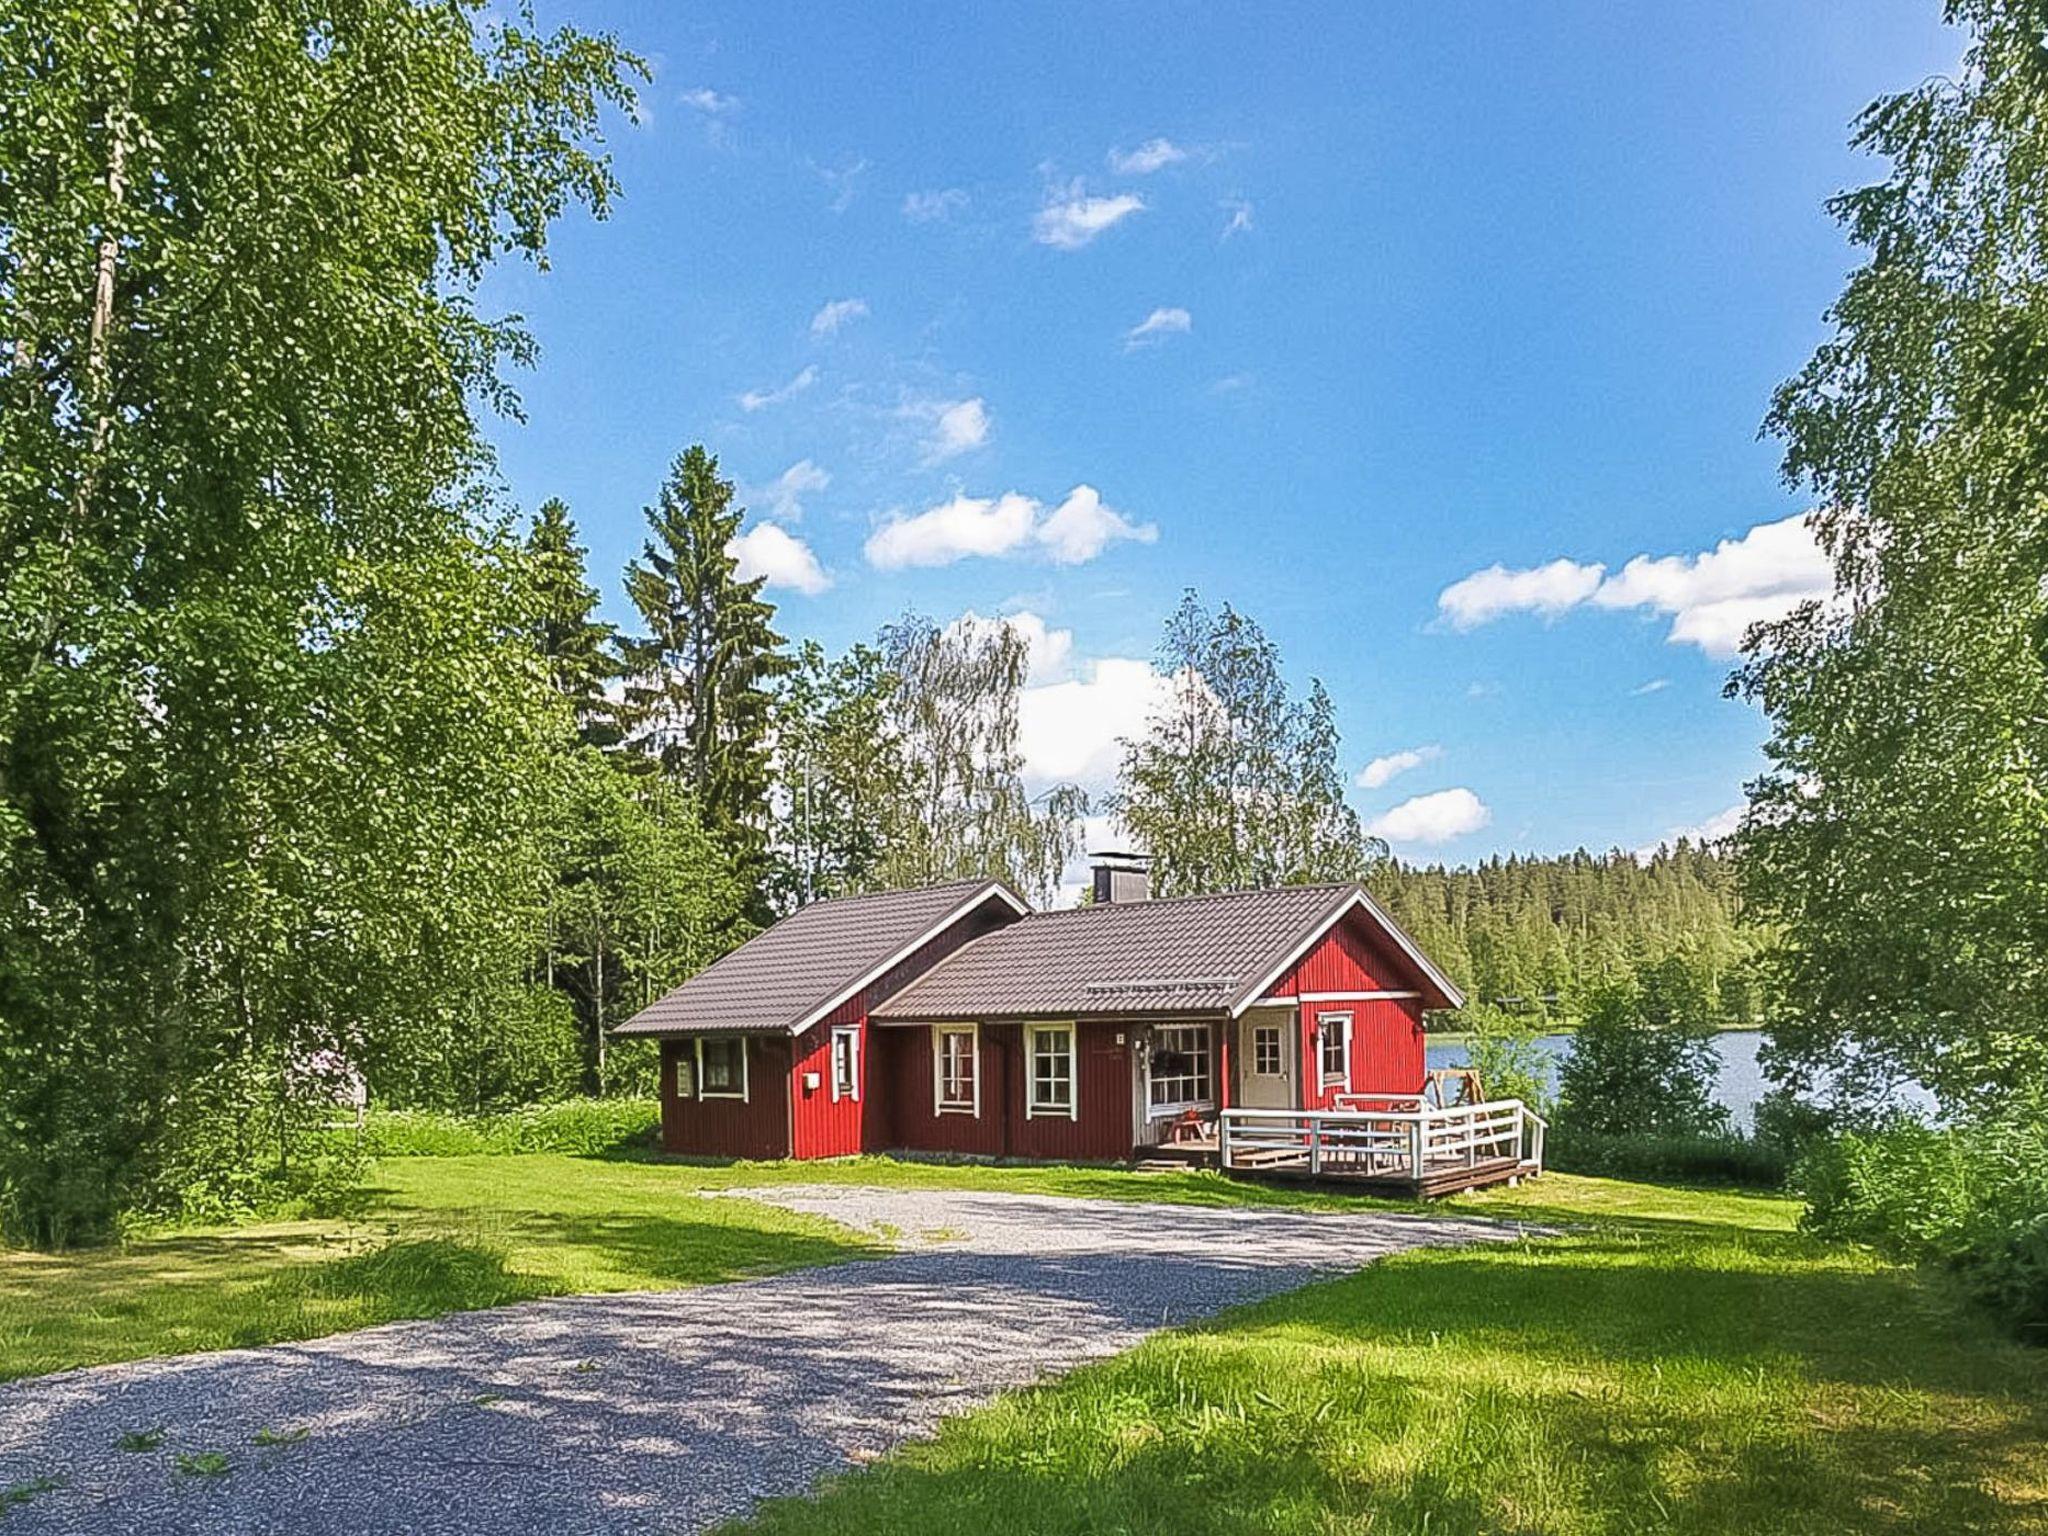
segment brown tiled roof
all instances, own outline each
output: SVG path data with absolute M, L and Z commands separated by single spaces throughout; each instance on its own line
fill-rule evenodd
M 1459 996 L 1378 906 L 1355 884 L 1292 887 L 1165 900 L 1109 904 L 1033 914 L 971 943 L 870 1011 L 873 1018 L 904 1020 L 1228 1012 L 1262 993 L 1311 940 L 1354 904 L 1410 958 L 1439 1007 Z
M 619 1035 L 658 1035 L 699 1030 L 740 1031 L 797 1031 L 815 1021 L 938 931 L 992 899 L 1026 911 L 1024 904 L 999 882 L 979 878 L 932 887 L 818 901 L 797 910 L 662 997 L 613 1032 Z

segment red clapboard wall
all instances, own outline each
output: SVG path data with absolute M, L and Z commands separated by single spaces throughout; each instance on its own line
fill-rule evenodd
M 1425 1077 L 1425 1044 L 1419 1000 L 1412 998 L 1353 999 L 1344 1001 L 1302 1002 L 1298 1005 L 1299 1048 L 1303 1065 L 1303 1108 L 1329 1108 L 1338 1093 L 1419 1093 Z M 1355 993 L 1412 989 L 1415 981 L 1405 965 L 1378 936 L 1349 917 L 1330 931 L 1277 982 L 1269 995 L 1280 1001 L 1306 994 Z M 1348 1013 L 1352 1018 L 1348 1085 L 1323 1086 L 1317 1023 L 1323 1015 Z
M 874 1078 L 871 1056 L 878 1033 L 868 1022 L 868 1009 L 972 940 L 1015 920 L 1016 913 L 1002 902 L 991 899 L 930 940 L 796 1039 L 787 1090 L 794 1157 L 802 1158 L 850 1155 L 895 1145 L 876 1123 L 885 1110 L 869 1087 Z M 857 1092 L 833 1098 L 831 1042 L 834 1027 L 851 1025 L 859 1030 Z M 808 1075 L 816 1073 L 817 1087 L 806 1087 Z
M 1018 1024 L 983 1025 L 979 1035 L 980 1113 L 936 1112 L 932 1031 L 919 1025 L 871 1029 L 876 1051 L 874 1067 L 878 1095 L 877 1122 L 886 1117 L 886 1140 L 873 1144 L 911 1150 L 1032 1158 L 1097 1160 L 1127 1158 L 1133 1147 L 1131 1061 L 1128 1045 L 1118 1045 L 1114 1025 L 1081 1023 L 1077 1035 L 1077 1118 L 1027 1114 L 1023 1026 Z
M 690 1039 L 664 1040 L 661 1044 L 661 1109 L 663 1149 L 673 1154 L 775 1159 L 790 1156 L 791 1124 L 786 1084 L 790 1063 L 790 1041 L 779 1036 L 747 1036 L 747 1098 L 681 1099 L 676 1092 L 676 1065 L 685 1053 L 695 1051 Z

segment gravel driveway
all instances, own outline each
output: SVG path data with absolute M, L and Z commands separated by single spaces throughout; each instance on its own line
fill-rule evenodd
M 53 1478 L 62 1485 L 0 1511 L 0 1532 L 345 1534 L 692 1532 L 873 1455 L 1004 1389 L 1127 1348 L 1147 1334 L 1411 1247 L 1513 1239 L 1515 1231 L 1494 1224 L 1386 1214 L 1174 1207 L 999 1194 L 789 1186 L 736 1193 L 890 1234 L 905 1246 L 896 1256 L 686 1291 L 561 1298 L 282 1345 L 89 1369 L 0 1386 L 0 1490 Z M 230 1470 L 213 1478 L 176 1471 L 175 1455 L 223 1451 Z M 145 1453 L 117 1449 L 123 1431 L 168 1425 L 165 1444 Z M 305 1434 L 283 1445 L 254 1446 L 258 1430 Z

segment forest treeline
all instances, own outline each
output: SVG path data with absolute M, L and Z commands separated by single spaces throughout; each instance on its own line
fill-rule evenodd
M 1647 964 L 1674 961 L 1692 972 L 1701 995 L 1712 999 L 1717 1023 L 1750 1026 L 1764 1022 L 1765 930 L 1745 918 L 1737 866 L 1715 846 L 1683 841 L 1645 856 L 1619 851 L 1594 855 L 1583 850 L 1559 857 L 1507 856 L 1460 868 L 1389 862 L 1369 875 L 1368 884 L 1421 946 L 1479 1004 L 1558 1021 L 1576 1019 L 1597 987 Z

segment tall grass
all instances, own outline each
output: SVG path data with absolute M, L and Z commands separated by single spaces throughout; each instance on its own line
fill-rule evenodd
M 363 1151 L 373 1157 L 512 1155 L 536 1153 L 556 1153 L 585 1156 L 653 1147 L 659 1120 L 659 1104 L 653 1099 L 579 1099 L 527 1107 L 497 1115 L 461 1116 L 429 1111 L 377 1111 L 367 1116 L 361 1140 Z

